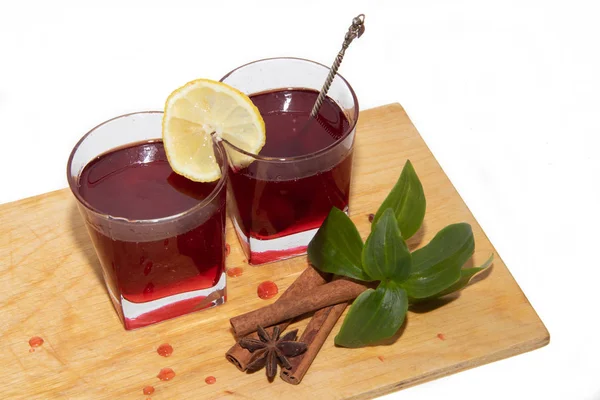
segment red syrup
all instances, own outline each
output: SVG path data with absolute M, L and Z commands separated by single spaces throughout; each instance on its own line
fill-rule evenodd
M 270 240 L 318 228 L 333 206 L 345 211 L 348 206 L 352 160 L 352 151 L 336 151 L 331 153 L 331 167 L 313 174 L 292 179 L 279 179 L 277 170 L 281 165 L 255 162 L 240 170 L 229 169 L 232 210 L 232 216 L 246 238 Z M 249 96 L 261 113 L 266 126 L 266 143 L 258 155 L 270 157 L 293 157 L 311 155 L 332 145 L 346 136 L 351 129 L 349 120 L 337 104 L 327 96 L 316 118 L 310 118 L 310 113 L 318 95 L 317 91 L 305 89 L 284 89 Z M 272 261 L 282 257 L 275 254 L 267 254 L 258 259 L 251 258 L 251 264 Z M 302 248 L 286 249 L 293 254 L 299 254 L 306 249 Z M 302 174 L 299 164 L 287 168 L 300 168 L 298 175 Z
M 151 395 L 155 392 L 155 388 L 152 386 L 147 386 L 143 388 L 143 394 L 146 395 Z
M 258 297 L 264 300 L 272 298 L 278 294 L 278 288 L 276 284 L 274 282 L 270 281 L 265 281 L 258 285 L 257 291 Z
M 34 337 L 30 338 L 28 344 L 29 342 L 30 347 L 29 352 L 34 352 L 35 350 L 35 348 L 42 346 L 44 342 L 44 339 L 38 336 L 32 336 Z
M 227 269 L 227 276 L 232 277 L 238 277 L 243 275 L 243 268 L 239 267 L 235 267 Z
M 161 344 L 157 349 L 157 353 L 162 356 L 164 357 L 168 357 L 172 355 L 173 351 L 173 347 L 169 344 L 165 343 L 163 344 Z
M 205 383 L 210 384 L 208 385 L 216 383 L 216 378 L 213 376 L 207 376 L 209 377 L 205 378 Z
M 164 381 L 168 381 L 172 379 L 176 376 L 175 372 L 170 368 L 162 368 L 157 376 L 160 380 Z
M 116 233 L 119 227 L 116 223 L 110 238 L 104 229 L 88 229 L 104 271 L 107 284 L 111 292 L 119 302 L 127 301 L 134 304 L 145 303 L 187 292 L 209 289 L 215 286 L 224 273 L 224 257 L 225 191 L 221 190 L 211 203 L 215 210 L 205 222 L 182 233 L 157 240 L 141 237 L 137 240 L 121 240 Z M 101 213 L 133 220 L 146 220 L 167 217 L 189 210 L 211 195 L 218 182 L 204 183 L 193 182 L 173 172 L 169 164 L 161 141 L 137 143 L 126 147 L 118 148 L 99 156 L 84 167 L 79 179 L 79 194 L 95 210 Z M 133 329 L 195 311 L 201 298 L 195 297 L 190 299 L 172 302 L 141 315 L 129 319 L 124 311 L 118 309 L 119 314 L 124 316 L 126 329 Z M 157 225 L 153 235 L 161 236 L 161 228 Z

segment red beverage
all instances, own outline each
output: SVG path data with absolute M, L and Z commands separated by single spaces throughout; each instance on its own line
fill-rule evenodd
M 320 226 L 333 206 L 345 211 L 348 205 L 352 159 L 351 150 L 332 168 L 307 177 L 289 180 L 265 180 L 256 177 L 262 172 L 257 170 L 262 167 L 259 163 L 254 163 L 241 170 L 229 170 L 230 181 L 239 217 L 237 221 L 246 235 L 258 239 L 271 239 L 316 228 Z M 254 95 L 250 97 L 260 111 L 265 123 L 267 135 L 267 141 L 260 153 L 261 156 L 276 157 L 294 157 L 308 155 L 331 146 L 348 131 L 349 123 L 344 114 L 331 99 L 326 98 L 316 119 L 310 117 L 310 112 L 319 92 L 311 90 L 287 89 Z
M 83 156 L 78 157 L 77 152 L 86 154 L 92 146 L 85 147 L 85 141 L 99 140 L 100 134 L 92 135 L 93 131 L 79 143 L 71 157 L 69 168 L 74 172 L 76 163 L 83 165 L 72 188 L 76 196 L 101 265 L 110 297 L 127 330 L 133 329 L 222 303 L 225 299 L 224 240 L 226 194 L 223 179 L 210 183 L 193 182 L 173 172 L 167 160 L 162 142 L 156 139 L 130 143 L 112 149 L 85 163 Z M 105 129 L 115 122 L 142 125 L 148 123 L 160 129 L 160 113 L 142 113 L 132 116 L 124 116 L 100 126 L 96 130 Z
M 242 169 L 229 168 L 232 217 L 244 244 L 251 246 L 258 243 L 252 239 L 265 241 L 289 236 L 318 229 L 333 206 L 347 212 L 348 208 L 353 149 L 342 148 L 330 150 L 323 169 L 318 168 L 311 173 L 305 173 L 303 162 L 283 164 L 256 161 Z M 304 156 L 308 157 L 331 147 L 348 135 L 352 126 L 345 114 L 335 102 L 327 96 L 316 118 L 311 118 L 310 113 L 318 95 L 318 91 L 307 89 L 284 89 L 256 94 L 249 97 L 260 111 L 266 125 L 266 143 L 258 156 L 265 157 L 298 159 Z M 246 250 L 252 263 L 260 263 L 288 257 L 305 252 L 306 244 L 299 242 L 299 246 L 263 251 Z M 297 168 L 295 176 L 283 177 L 290 168 Z

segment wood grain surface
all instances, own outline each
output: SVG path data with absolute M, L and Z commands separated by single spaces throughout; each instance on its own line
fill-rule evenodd
M 262 370 L 253 374 L 240 373 L 223 355 L 234 342 L 228 318 L 270 303 L 256 296 L 257 285 L 264 280 L 274 280 L 282 293 L 306 266 L 306 256 L 254 268 L 246 264 L 234 233 L 229 224 L 227 236 L 232 248 L 226 266 L 245 268 L 242 277 L 229 278 L 227 304 L 133 331 L 124 330 L 112 306 L 103 283 L 100 267 L 70 191 L 66 189 L 0 206 L 0 331 L 3 347 L 0 360 L 5 372 L 0 383 L 0 397 L 36 399 L 146 399 L 142 392 L 143 386 L 152 385 L 157 389 L 151 399 L 289 399 L 368 399 L 436 378 L 538 348 L 549 342 L 549 334 L 483 231 L 446 176 L 400 105 L 393 104 L 361 112 L 357 133 L 350 215 L 365 239 L 369 231 L 368 213 L 374 213 L 397 179 L 406 159 L 411 160 L 423 184 L 427 200 L 427 211 L 423 228 L 408 242 L 413 249 L 425 244 L 442 228 L 450 223 L 467 222 L 473 226 L 476 248 L 469 265 L 479 265 L 493 252 L 496 256 L 493 266 L 472 285 L 445 302 L 409 311 L 405 324 L 395 338 L 382 345 L 358 349 L 335 348 L 332 338 L 339 328 L 340 320 L 301 384 L 295 387 L 280 380 L 268 383 Z M 163 367 L 171 367 L 177 375 L 171 381 L 161 382 L 156 376 Z M 157 347 L 166 341 L 174 347 L 173 355 L 165 359 L 156 353 Z M 31 353 L 28 338 L 38 335 L 46 342 Z M 215 384 L 207 385 L 204 378 L 211 375 L 217 378 Z M 301 330 L 308 319 L 296 323 Z

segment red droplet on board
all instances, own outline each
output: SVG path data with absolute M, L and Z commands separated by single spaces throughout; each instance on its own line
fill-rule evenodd
M 154 393 L 155 389 L 153 386 L 145 386 L 143 389 L 143 394 L 146 395 L 150 395 Z
M 170 344 L 166 343 L 162 344 L 157 348 L 157 353 L 162 356 L 165 357 L 169 357 L 173 352 L 173 348 Z
M 225 255 L 226 257 L 229 256 L 231 249 L 230 250 L 230 246 L 231 245 L 227 244 L 225 246 Z
M 371 214 L 368 214 L 368 218 L 369 222 L 371 222 L 372 223 L 374 219 L 375 215 L 373 213 L 369 213 Z
M 216 378 L 213 376 L 207 376 L 209 377 L 205 378 L 205 382 L 208 384 L 212 384 L 216 383 Z
M 38 336 L 35 336 L 29 339 L 29 344 L 32 348 L 39 347 L 44 343 L 44 339 Z
M 162 368 L 157 376 L 160 380 L 167 381 L 168 381 L 174 378 L 176 374 L 175 373 L 171 368 Z
M 235 267 L 233 268 L 229 268 L 227 271 L 227 275 L 230 277 L 238 277 L 242 275 L 243 275 L 243 268 L 239 267 Z
M 258 297 L 262 299 L 269 299 L 277 295 L 278 291 L 278 287 L 277 286 L 274 282 L 270 281 L 265 281 L 258 285 L 257 291 Z
M 380 355 L 379 357 L 378 355 L 378 359 L 382 362 L 384 362 L 384 356 Z
M 444 334 L 442 333 L 438 333 L 437 336 L 440 340 L 445 340 L 446 338 Z

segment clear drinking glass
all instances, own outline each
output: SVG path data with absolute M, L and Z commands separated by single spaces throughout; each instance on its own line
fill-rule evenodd
M 241 244 L 250 263 L 260 264 L 304 254 L 309 243 L 333 206 L 348 213 L 354 137 L 359 111 L 357 98 L 351 86 L 342 76 L 336 75 L 317 117 L 311 119 L 310 112 L 330 69 L 316 62 L 294 58 L 274 58 L 252 62 L 230 72 L 220 80 L 247 94 L 260 111 L 266 126 L 266 144 L 258 155 L 249 154 L 231 143 L 223 142 L 229 156 L 229 208 L 231 218 Z M 253 162 L 246 166 L 235 165 L 232 160 L 239 159 L 243 154 Z
M 141 112 L 118 117 L 98 125 L 83 137 L 74 148 L 68 161 L 67 174 L 70 187 L 75 197 L 101 265 L 105 282 L 113 304 L 126 329 L 134 329 L 191 312 L 224 303 L 226 296 L 226 276 L 224 272 L 225 246 L 225 211 L 227 174 L 224 149 L 215 143 L 215 154 L 221 167 L 222 177 L 218 182 L 206 184 L 192 182 L 172 172 L 164 154 L 161 138 L 162 112 Z

